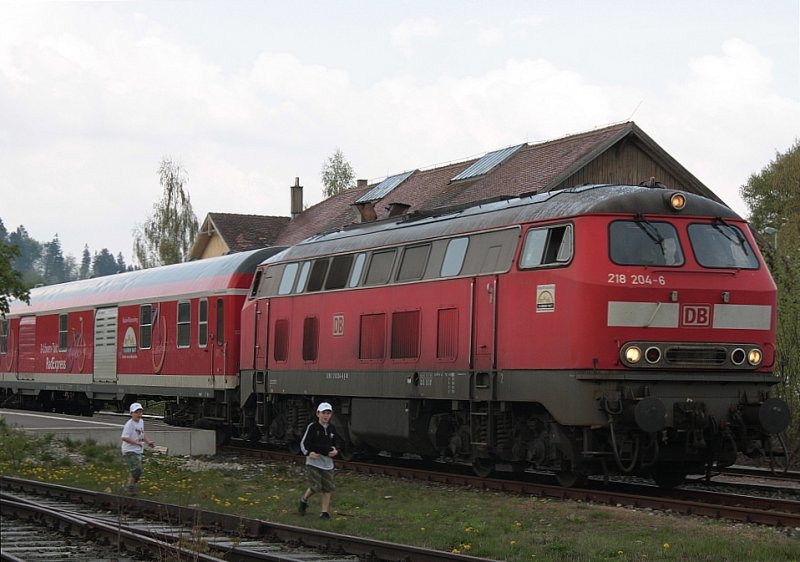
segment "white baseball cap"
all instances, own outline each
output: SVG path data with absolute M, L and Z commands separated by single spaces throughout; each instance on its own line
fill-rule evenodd
M 132 404 L 131 405 L 129 409 L 130 413 L 132 413 L 138 410 L 143 410 L 143 406 L 140 403 L 136 402 Z
M 317 412 L 331 411 L 331 413 L 333 409 L 331 404 L 327 402 L 321 402 L 317 408 Z

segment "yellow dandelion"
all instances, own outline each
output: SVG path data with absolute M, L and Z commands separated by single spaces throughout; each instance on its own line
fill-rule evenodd
M 420 531 L 424 533 L 425 532 L 427 531 L 426 527 L 422 527 L 421 526 Z
M 517 541 L 512 539 L 509 544 L 513 546 L 514 545 L 518 542 Z
M 465 544 L 463 544 L 462 547 L 464 551 L 470 551 L 471 549 L 471 544 L 467 543 Z
M 663 549 L 666 550 L 668 550 L 670 548 L 670 544 L 668 543 L 664 543 L 663 545 Z
M 460 550 L 457 548 L 453 548 L 450 552 L 457 555 L 460 554 Z

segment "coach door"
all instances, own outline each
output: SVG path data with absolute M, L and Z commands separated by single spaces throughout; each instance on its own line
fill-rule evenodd
M 94 364 L 93 381 L 98 382 L 117 382 L 117 336 L 118 310 L 115 306 L 111 308 L 103 308 L 95 310 L 94 337 Z
M 20 319 L 19 330 L 19 360 L 17 364 L 17 378 L 21 380 L 33 380 L 33 376 L 36 371 L 36 359 L 37 355 L 36 348 L 36 316 L 27 316 Z

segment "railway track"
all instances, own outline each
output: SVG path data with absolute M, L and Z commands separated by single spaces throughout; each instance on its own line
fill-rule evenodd
M 506 477 L 501 473 L 496 478 L 483 478 L 472 475 L 391 464 L 380 464 L 345 461 L 337 461 L 337 467 L 365 474 L 377 474 L 414 480 L 536 496 L 543 498 L 570 500 L 610 505 L 617 505 L 666 511 L 684 515 L 692 515 L 779 527 L 800 528 L 800 490 L 784 499 L 773 494 L 755 495 L 755 486 L 742 485 L 734 489 L 724 489 L 725 484 L 709 483 L 704 485 L 699 481 L 678 489 L 664 490 L 653 485 L 636 482 L 614 482 L 607 484 L 592 480 L 589 486 L 581 488 L 566 488 L 550 483 L 553 476 L 533 473 L 513 473 Z M 242 456 L 248 456 L 285 462 L 302 462 L 303 458 L 290 453 L 226 446 L 226 451 Z
M 189 560 L 201 562 L 229 561 L 246 562 L 264 561 L 283 562 L 302 560 L 321 562 L 372 562 L 410 560 L 425 562 L 488 562 L 487 559 L 279 524 L 220 513 L 15 478 L 0 477 L 0 514 L 2 521 L 3 561 L 115 559 L 156 560 Z M 91 546 L 100 546 L 96 553 Z

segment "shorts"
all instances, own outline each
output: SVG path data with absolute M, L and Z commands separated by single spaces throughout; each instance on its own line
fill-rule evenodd
M 306 473 L 309 486 L 314 493 L 329 493 L 335 491 L 335 486 L 333 480 L 333 470 L 324 470 L 307 464 L 306 469 Z
M 126 461 L 132 478 L 137 481 L 140 479 L 143 473 L 142 455 L 132 452 L 128 452 L 123 454 L 124 458 Z

